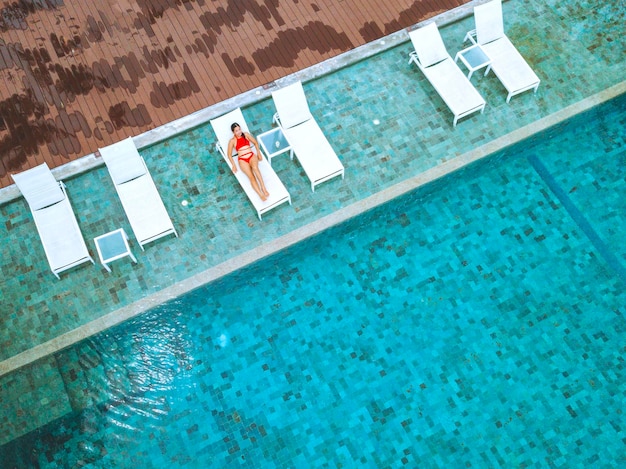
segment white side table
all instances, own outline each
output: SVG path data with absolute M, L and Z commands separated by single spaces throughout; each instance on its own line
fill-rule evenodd
M 274 157 L 291 150 L 291 148 L 279 126 L 278 127 L 261 134 L 257 137 L 261 147 L 271 166 L 271 159 Z M 292 157 L 291 153 L 289 157 Z
M 473 72 L 487 66 L 488 67 L 485 73 L 487 75 L 491 67 L 491 61 L 479 44 L 473 44 L 473 45 L 458 52 L 455 57 L 455 63 L 460 59 L 469 71 L 468 79 L 471 79 Z
M 135 256 L 131 253 L 128 242 L 128 237 L 123 228 L 104 234 L 95 238 L 94 239 L 99 257 L 102 264 L 108 272 L 112 272 L 108 264 L 113 261 L 128 256 L 131 258 L 134 263 L 137 263 Z

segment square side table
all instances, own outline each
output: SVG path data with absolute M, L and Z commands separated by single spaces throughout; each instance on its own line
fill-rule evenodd
M 271 166 L 271 160 L 272 158 L 288 151 L 290 151 L 290 156 L 292 159 L 291 148 L 284 135 L 281 129 L 278 127 L 258 135 L 258 140 L 263 151 L 267 157 L 268 161 Z
M 468 79 L 471 79 L 472 74 L 476 71 L 484 67 L 488 67 L 485 73 L 487 75 L 491 67 L 491 60 L 483 50 L 478 43 L 458 52 L 455 57 L 455 63 L 460 59 L 469 71 Z
M 102 264 L 108 272 L 112 272 L 108 264 L 113 261 L 128 256 L 131 258 L 134 263 L 138 262 L 130 250 L 128 242 L 128 237 L 123 228 L 104 234 L 95 238 L 94 239 L 99 257 Z

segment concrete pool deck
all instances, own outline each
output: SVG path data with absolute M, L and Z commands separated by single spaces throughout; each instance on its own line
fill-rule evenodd
M 184 122 L 194 129 L 179 137 L 163 141 L 168 132 L 179 133 L 185 126 L 177 121 L 159 132 L 136 139 L 181 237 L 164 238 L 140 251 L 131 236 L 131 246 L 140 263 L 117 261 L 108 274 L 99 266 L 84 266 L 63 274 L 59 282 L 50 272 L 28 208 L 22 198 L 2 204 L 4 239 L 1 270 L 3 301 L 0 377 L 0 390 L 17 380 L 10 371 L 22 368 L 23 373 L 39 374 L 24 366 L 40 360 L 45 362 L 50 354 L 263 257 L 545 129 L 591 107 L 626 92 L 624 79 L 623 25 L 618 18 L 626 8 L 597 2 L 597 11 L 615 9 L 604 14 L 587 15 L 573 2 L 548 2 L 535 6 L 523 1 L 505 3 L 505 30 L 542 80 L 536 96 L 531 91 L 515 97 L 506 105 L 506 92 L 494 76 L 474 76 L 472 81 L 488 102 L 485 114 L 465 118 L 453 130 L 451 114 L 418 69 L 408 64 L 408 53 L 412 50 L 405 31 L 393 35 L 386 44 L 372 44 L 368 53 L 352 62 L 343 57 L 336 59 L 336 69 L 330 64 L 286 78 L 277 85 L 302 78 L 312 111 L 346 166 L 346 179 L 329 181 L 312 193 L 296 162 L 277 158 L 274 167 L 291 193 L 295 203 L 269 212 L 261 223 L 213 148 L 214 137 L 203 121 L 240 105 L 254 134 L 270 129 L 274 107 L 265 90 L 234 98 Z M 63 178 L 88 247 L 94 252 L 93 237 L 120 226 L 130 231 L 105 168 L 91 156 L 72 169 L 81 174 L 73 177 L 60 168 L 56 176 Z M 465 11 L 446 14 L 442 35 L 451 55 L 462 48 L 463 34 L 473 27 L 470 4 Z M 18 431 L 8 409 L 0 424 L 15 436 Z M 61 403 L 44 418 L 49 419 L 68 411 Z M 38 377 L 27 382 L 35 390 Z

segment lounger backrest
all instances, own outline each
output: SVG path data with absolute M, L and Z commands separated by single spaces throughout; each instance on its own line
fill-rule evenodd
M 238 123 L 243 131 L 249 133 L 249 129 L 240 108 L 238 108 L 224 115 L 210 121 L 219 143 L 225 154 L 227 150 L 229 142 L 233 137 L 233 133 L 230 126 L 234 123 Z
M 501 0 L 491 0 L 493 1 L 474 7 L 474 15 L 476 28 L 477 40 L 479 44 L 485 44 L 501 38 L 505 36 L 503 26 L 502 5 Z
M 312 117 L 304 91 L 301 82 L 297 82 L 271 93 L 272 97 L 280 119 L 281 126 L 288 129 L 311 119 Z
M 147 169 L 131 137 L 128 138 L 98 150 L 106 163 L 108 170 L 115 185 L 119 185 L 134 179 L 145 174 Z
M 46 163 L 40 165 L 18 174 L 12 175 L 13 179 L 28 203 L 32 211 L 39 210 L 59 202 L 65 198 L 65 195 L 59 184 L 54 177 Z
M 425 26 L 412 31 L 409 34 L 411 40 L 418 57 L 421 66 L 425 68 L 442 61 L 449 57 L 447 50 L 443 42 L 436 24 L 433 22 Z

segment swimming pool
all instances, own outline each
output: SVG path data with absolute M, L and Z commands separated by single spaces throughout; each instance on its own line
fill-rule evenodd
M 94 467 L 307 467 L 311 466 L 372 467 L 516 467 L 613 467 L 624 461 L 623 405 L 626 389 L 623 370 L 626 248 L 623 243 L 626 202 L 625 97 L 621 97 L 521 144 L 336 227 L 129 322 L 58 353 L 54 359 L 64 379 L 63 395 L 49 395 L 47 399 L 68 399 L 74 412 L 0 447 L 0 460 L 12 467 L 72 467 L 86 463 Z

